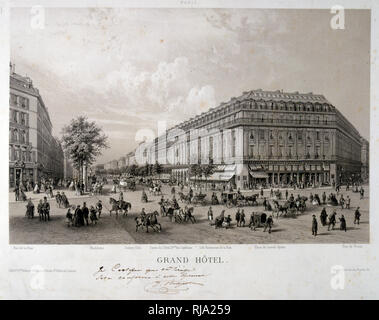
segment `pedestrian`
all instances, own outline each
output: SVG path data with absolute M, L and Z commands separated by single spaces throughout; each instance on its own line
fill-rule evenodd
M 334 210 L 332 214 L 329 217 L 328 232 L 330 229 L 331 226 L 333 231 L 334 229 L 334 228 L 336 221 L 336 211 Z
M 87 226 L 89 225 L 89 219 L 88 221 L 89 215 L 89 210 L 87 206 L 86 207 L 86 202 L 84 202 L 83 205 L 82 209 L 83 215 L 85 221 Z
M 285 194 L 286 200 L 288 200 L 288 189 L 286 189 Z
M 14 190 L 15 196 L 15 201 L 19 201 L 19 196 L 20 192 L 19 194 L 19 188 L 17 184 Z
M 363 199 L 364 197 L 364 191 L 363 187 L 361 187 L 360 192 L 360 199 Z
M 46 221 L 50 221 L 50 205 L 47 200 L 47 197 L 44 197 L 43 210 L 44 220 Z
M 320 220 L 323 227 L 324 226 L 327 224 L 327 213 L 325 207 L 324 207 L 321 212 L 320 216 Z
M 345 201 L 342 194 L 341 195 L 339 203 L 341 207 L 341 209 L 344 209 L 344 205 Z
M 96 211 L 94 207 L 92 205 L 90 208 L 90 216 L 91 224 L 97 224 L 97 220 L 98 220 L 96 215 Z
M 240 210 L 238 209 L 235 215 L 235 219 L 237 222 L 237 227 L 239 227 L 240 217 Z
M 242 209 L 240 216 L 240 227 L 244 227 L 245 225 L 245 216 L 244 209 Z
M 37 209 L 37 211 L 39 215 L 39 221 L 42 221 L 44 219 L 43 214 L 43 203 L 42 199 L 41 199 L 38 204 Z
M 354 215 L 354 224 L 358 224 L 359 226 L 360 218 L 361 214 L 359 210 L 360 208 L 361 207 L 357 207 L 357 208 Z
M 264 233 L 268 227 L 268 230 L 269 228 L 268 233 L 271 233 L 272 226 L 273 222 L 273 218 L 271 214 L 267 219 L 264 227 Z
M 340 223 L 340 230 L 344 230 L 345 232 L 347 231 L 346 222 L 344 215 L 342 215 L 340 219 L 339 217 Z
M 66 214 L 66 222 L 68 227 L 72 226 L 73 224 L 73 214 L 71 212 L 71 208 L 68 208 L 68 210 Z
M 30 197 L 26 206 L 27 210 L 26 211 L 26 217 L 27 215 L 28 219 L 30 219 L 34 218 L 34 205 L 31 200 L 31 199 Z
M 326 197 L 327 199 L 326 195 L 325 190 L 322 195 L 323 204 L 327 203 L 326 202 Z
M 84 222 L 83 213 L 80 207 L 80 205 L 77 205 L 77 207 L 75 211 L 75 226 L 78 227 L 84 226 Z
M 213 212 L 212 207 L 209 207 L 208 214 L 208 220 L 211 221 L 213 220 Z
M 312 215 L 313 219 L 312 220 L 312 235 L 317 236 L 317 232 L 318 226 L 317 220 L 315 215 Z
M 96 205 L 96 209 L 98 213 L 98 218 L 100 218 L 102 210 L 102 203 L 100 199 Z
M 349 196 L 347 194 L 346 203 L 346 209 L 350 209 L 350 204 L 351 200 Z

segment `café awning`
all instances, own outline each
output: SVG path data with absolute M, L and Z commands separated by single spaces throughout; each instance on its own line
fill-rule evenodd
M 250 173 L 253 178 L 264 179 L 265 179 L 269 177 L 267 173 L 262 171 L 250 171 Z

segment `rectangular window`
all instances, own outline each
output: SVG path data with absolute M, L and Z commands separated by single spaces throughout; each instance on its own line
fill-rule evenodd
M 259 132 L 259 138 L 260 140 L 264 140 L 265 138 L 265 134 L 264 130 L 260 129 Z
M 298 131 L 297 135 L 297 139 L 300 141 L 302 141 L 302 132 L 300 131 Z
M 209 137 L 209 160 L 212 161 L 213 161 L 213 137 Z
M 236 151 L 236 141 L 235 132 L 233 129 L 232 134 L 232 157 L 235 157 Z
M 320 140 L 320 132 L 317 131 L 316 134 L 316 139 L 319 140 Z
M 249 157 L 252 158 L 254 157 L 254 147 L 255 146 L 251 145 L 249 147 Z

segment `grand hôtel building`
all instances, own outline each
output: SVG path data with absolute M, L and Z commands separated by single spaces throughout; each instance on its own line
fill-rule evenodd
M 33 181 L 34 183 L 44 178 L 62 179 L 64 175 L 64 156 L 62 148 L 59 142 L 52 134 L 52 125 L 48 111 L 40 94 L 38 89 L 33 86 L 32 80 L 28 77 L 22 76 L 16 73 L 14 64 L 10 64 L 10 78 L 9 123 L 9 186 L 13 187 L 20 182 Z
M 326 183 L 338 183 L 347 178 L 360 176 L 362 164 L 361 160 L 362 144 L 366 145 L 368 153 L 368 144 L 350 122 L 322 95 L 310 93 L 287 93 L 280 91 L 264 91 L 260 89 L 242 93 L 242 95 L 207 111 L 166 131 L 165 137 L 159 137 L 149 144 L 145 143 L 139 152 L 140 161 L 166 163 L 173 165 L 172 175 L 180 181 L 189 181 L 188 167 L 192 163 L 213 163 L 217 169 L 207 180 L 215 182 L 232 182 L 238 187 L 244 188 L 252 184 L 264 182 L 275 185 L 283 183 L 298 182 L 321 184 Z

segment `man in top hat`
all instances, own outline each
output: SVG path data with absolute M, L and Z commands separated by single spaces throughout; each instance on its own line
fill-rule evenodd
M 317 220 L 315 215 L 312 215 L 312 235 L 317 236 L 317 232 L 318 226 Z

